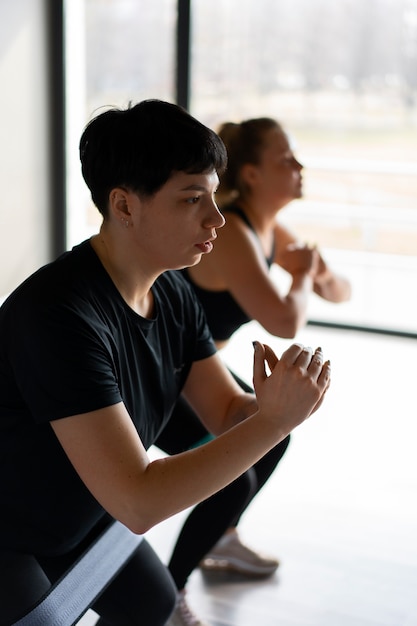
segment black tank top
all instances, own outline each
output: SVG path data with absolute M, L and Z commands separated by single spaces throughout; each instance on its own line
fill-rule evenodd
M 192 286 L 203 306 L 212 335 L 215 340 L 228 340 L 238 328 L 252 320 L 235 300 L 228 290 L 221 291 L 209 290 L 199 287 L 192 279 L 187 269 L 183 270 L 184 276 Z M 235 205 L 229 205 L 223 209 L 223 213 L 233 213 L 241 218 L 255 234 L 257 233 L 241 208 Z M 274 258 L 275 246 L 274 245 L 270 255 L 264 259 L 270 269 Z

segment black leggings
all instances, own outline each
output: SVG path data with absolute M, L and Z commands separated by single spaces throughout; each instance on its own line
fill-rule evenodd
M 290 439 L 289 435 L 251 468 L 229 485 L 195 507 L 186 520 L 175 545 L 168 567 L 179 590 L 183 589 L 192 571 L 222 536 L 227 529 L 237 525 L 243 513 L 271 475 L 287 449 Z M 185 400 L 180 399 L 176 406 L 169 422 L 154 444 L 170 455 L 179 453 L 207 441 L 210 437 L 208 432 Z M 246 383 L 233 374 L 240 386 L 247 392 L 253 391 Z
M 100 617 L 97 624 L 101 626 L 164 626 L 174 608 L 176 599 L 176 590 L 170 573 L 144 538 L 129 561 L 92 607 Z M 1 588 L 0 593 L 0 626 L 9 626 L 36 604 L 43 595 L 77 557 L 82 551 L 82 545 L 76 550 L 62 557 L 44 558 L 24 554 L 0 553 Z

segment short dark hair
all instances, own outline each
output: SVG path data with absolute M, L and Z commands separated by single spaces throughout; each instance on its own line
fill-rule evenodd
M 91 193 L 92 199 L 102 215 L 106 218 L 109 193 L 114 187 L 122 187 L 144 196 L 154 195 L 167 181 L 174 172 L 201 173 L 215 170 L 219 173 L 223 172 L 227 163 L 227 155 L 225 146 L 217 134 L 190 115 L 184 108 L 171 103 L 153 99 L 143 101 L 126 109 L 112 108 L 98 115 L 88 123 L 81 137 L 79 149 L 83 177 Z

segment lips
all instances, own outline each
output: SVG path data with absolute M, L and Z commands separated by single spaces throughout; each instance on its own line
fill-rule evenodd
M 200 244 L 196 244 L 196 247 L 203 253 L 210 253 L 213 248 L 213 244 L 211 240 L 209 240 Z

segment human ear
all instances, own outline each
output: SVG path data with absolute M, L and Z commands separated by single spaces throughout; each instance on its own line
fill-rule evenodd
M 109 198 L 109 208 L 110 214 L 114 216 L 116 220 L 124 222 L 129 221 L 131 216 L 130 207 L 130 195 L 125 189 L 121 188 L 115 188 L 110 191 Z
M 255 164 L 247 163 L 242 166 L 240 173 L 240 177 L 241 181 L 244 185 L 251 187 L 257 183 L 259 173 L 258 168 Z

